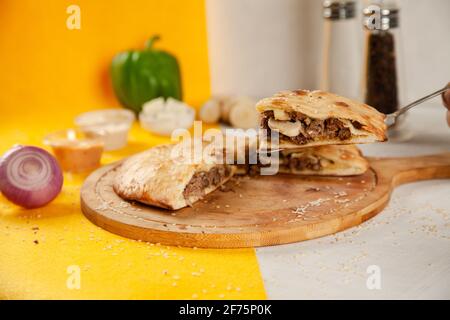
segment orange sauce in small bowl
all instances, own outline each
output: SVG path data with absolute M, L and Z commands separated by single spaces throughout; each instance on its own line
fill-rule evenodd
M 45 137 L 44 143 L 52 147 L 54 154 L 63 170 L 66 171 L 76 173 L 88 172 L 93 170 L 100 166 L 100 162 L 104 147 L 103 141 L 100 135 L 93 133 L 88 133 L 75 129 L 68 129 L 52 133 Z

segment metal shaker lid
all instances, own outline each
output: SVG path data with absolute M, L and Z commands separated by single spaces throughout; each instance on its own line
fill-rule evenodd
M 387 30 L 399 27 L 399 9 L 396 7 L 385 7 L 378 5 L 374 4 L 367 7 L 363 9 L 363 24 L 366 29 L 373 30 Z
M 336 20 L 350 19 L 355 17 L 356 9 L 355 1 L 324 0 L 323 3 L 323 17 L 327 19 Z

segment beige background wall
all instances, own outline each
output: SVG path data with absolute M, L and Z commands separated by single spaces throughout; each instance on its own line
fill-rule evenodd
M 290 87 L 316 88 L 319 84 L 319 76 L 322 35 L 321 0 L 207 0 L 208 40 L 212 91 L 229 93 L 234 90 L 241 94 L 266 95 L 273 91 Z M 450 44 L 448 32 L 450 28 L 450 0 L 401 0 L 397 2 L 401 9 L 401 39 L 403 50 L 404 76 L 406 83 L 406 99 L 411 100 L 443 85 L 450 80 Z M 240 61 L 236 63 L 228 63 L 229 58 Z M 219 36 L 227 32 L 229 37 Z M 360 9 L 364 1 L 359 1 Z

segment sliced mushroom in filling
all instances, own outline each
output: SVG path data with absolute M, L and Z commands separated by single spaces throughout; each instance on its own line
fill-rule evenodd
M 340 120 L 335 118 L 330 118 L 323 120 L 310 118 L 301 113 L 295 112 L 286 112 L 277 110 L 277 112 L 271 111 L 266 111 L 261 114 L 261 128 L 269 130 L 275 130 L 279 132 L 281 137 L 284 139 L 300 145 L 306 144 L 311 141 L 316 141 L 324 138 L 327 139 L 337 139 L 342 141 L 350 139 L 352 135 L 352 129 L 348 127 L 352 125 L 355 130 L 361 130 L 362 124 L 356 121 L 347 121 L 347 124 Z

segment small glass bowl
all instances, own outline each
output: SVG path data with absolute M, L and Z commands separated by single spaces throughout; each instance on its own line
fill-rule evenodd
M 128 133 L 135 118 L 133 111 L 122 109 L 103 109 L 88 112 L 81 114 L 75 118 L 75 124 L 83 131 L 96 133 L 101 135 L 104 142 L 104 147 L 105 151 L 110 151 L 122 148 L 127 144 Z
M 54 154 L 58 161 L 64 171 L 78 173 L 91 171 L 99 166 L 104 144 L 102 136 L 96 133 L 83 131 L 78 129 L 68 129 L 55 132 L 48 135 L 44 138 L 44 144 L 51 146 Z

